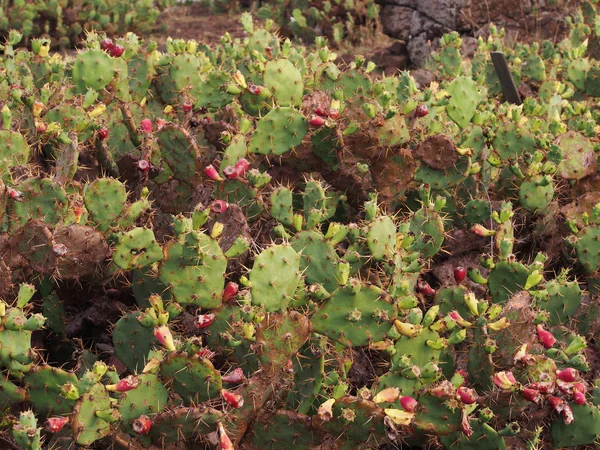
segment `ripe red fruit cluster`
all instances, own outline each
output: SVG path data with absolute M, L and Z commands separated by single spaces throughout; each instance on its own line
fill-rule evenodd
M 100 48 L 111 56 L 116 58 L 120 57 L 124 53 L 125 49 L 124 47 L 120 45 L 115 43 L 109 38 L 104 38 L 100 43 Z

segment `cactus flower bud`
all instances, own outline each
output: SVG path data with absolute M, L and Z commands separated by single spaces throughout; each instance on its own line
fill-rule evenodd
M 536 389 L 530 388 L 524 388 L 522 392 L 522 396 L 527 400 L 534 403 L 540 403 L 538 402 L 542 399 L 540 391 Z
M 222 294 L 222 298 L 223 302 L 227 302 L 234 298 L 237 293 L 239 289 L 239 287 L 237 283 L 232 282 L 228 282 L 225 287 Z
M 234 408 L 240 408 L 244 405 L 244 401 L 243 397 L 239 394 L 223 389 L 221 389 L 220 393 L 222 398 L 231 406 Z
M 138 434 L 147 434 L 150 430 L 152 426 L 152 421 L 147 415 L 142 415 L 133 421 L 132 426 L 134 432 Z
M 241 159 L 237 161 L 234 167 L 238 177 L 240 177 L 244 175 L 248 169 L 250 165 L 250 164 L 247 159 L 243 158 L 241 158 Z
M 412 338 L 418 335 L 418 331 L 416 327 L 414 325 L 407 323 L 400 322 L 399 320 L 395 320 L 394 325 L 396 329 L 401 335 Z
M 204 170 L 205 174 L 211 179 L 215 181 L 221 181 L 223 180 L 221 176 L 220 176 L 218 172 L 213 165 L 208 165 Z
M 219 222 L 215 222 L 211 231 L 211 238 L 214 239 L 218 238 L 222 233 L 224 229 L 224 225 L 223 224 Z
M 115 384 L 106 386 L 106 389 L 111 392 L 126 392 L 135 389 L 140 383 L 140 379 L 136 376 L 130 375 L 120 380 Z
M 510 321 L 505 317 L 504 317 L 493 323 L 489 323 L 488 326 L 491 329 L 495 331 L 500 331 L 509 327 L 510 325 Z
M 46 420 L 45 430 L 51 433 L 56 433 L 60 431 L 69 421 L 69 417 L 51 417 Z
M 473 389 L 467 388 L 463 386 L 462 386 L 457 389 L 457 393 L 462 403 L 468 405 L 472 404 L 476 402 L 478 397 L 477 392 Z
M 399 425 L 406 426 L 410 424 L 414 418 L 415 414 L 411 412 L 398 409 L 384 409 L 385 415 L 391 419 L 394 424 Z
M 214 313 L 211 313 L 207 314 L 201 314 L 196 317 L 195 324 L 197 328 L 202 329 L 209 327 L 214 321 L 216 317 Z
M 248 88 L 244 75 L 238 70 L 232 76 L 236 84 L 237 84 L 242 88 L 244 89 Z
M 511 372 L 507 372 L 503 371 L 504 372 L 499 372 L 494 375 L 493 380 L 494 384 L 499 388 L 503 390 L 512 390 L 517 382 L 514 376 Z
M 471 322 L 466 321 L 455 309 L 448 314 L 450 318 L 460 326 L 466 328 L 470 327 L 472 326 Z
M 400 404 L 404 410 L 410 413 L 414 412 L 418 404 L 417 400 L 416 400 L 412 397 L 408 396 L 404 396 L 400 398 Z
M 493 230 L 489 230 L 483 226 L 479 224 L 475 224 L 471 229 L 473 232 L 480 236 L 485 237 L 493 236 L 496 232 Z
M 311 117 L 308 122 L 310 126 L 315 127 L 319 127 L 323 126 L 326 122 L 324 118 L 320 116 L 315 115 Z
M 566 368 L 561 371 L 557 371 L 556 374 L 558 379 L 565 382 L 572 382 L 576 381 L 579 377 L 579 373 L 576 369 L 570 368 Z
M 479 303 L 474 293 L 470 292 L 464 295 L 464 302 L 469 310 L 474 316 L 478 316 L 479 312 L 478 307 Z
M 333 416 L 333 404 L 335 403 L 335 399 L 331 398 L 333 399 L 329 399 L 320 405 L 318 409 L 318 416 L 322 421 L 326 422 L 330 420 Z
M 174 351 L 176 350 L 172 335 L 170 329 L 165 325 L 154 328 L 154 335 L 160 344 L 170 351 Z
M 519 349 L 515 355 L 513 359 L 514 364 L 521 361 L 526 358 L 527 354 L 528 356 L 527 349 L 527 344 L 523 344 Z
M 242 369 L 238 367 L 229 373 L 225 375 L 222 376 L 222 381 L 229 384 L 239 384 L 243 382 L 245 378 L 244 374 Z
M 537 324 L 537 335 L 540 342 L 544 347 L 544 348 L 549 349 L 553 347 L 556 341 L 556 338 L 549 332 L 543 328 L 541 324 Z
M 390 403 L 395 402 L 399 397 L 400 392 L 398 387 L 391 387 L 383 390 L 378 393 L 373 397 L 372 401 L 375 403 L 385 403 L 383 402 Z
M 34 117 L 39 117 L 44 108 L 44 104 L 42 102 L 38 101 L 34 101 L 32 108 L 32 113 Z
M 467 270 L 463 267 L 462 266 L 458 266 L 454 268 L 454 277 L 457 284 L 461 284 L 464 279 L 465 279 L 467 274 Z
M 212 211 L 218 214 L 220 214 L 224 213 L 228 210 L 229 206 L 230 205 L 226 202 L 222 200 L 215 200 L 211 205 L 210 207 Z
M 234 447 L 232 442 L 226 433 L 226 432 L 221 422 L 218 423 L 218 428 L 219 444 L 220 450 L 235 450 L 235 447 Z

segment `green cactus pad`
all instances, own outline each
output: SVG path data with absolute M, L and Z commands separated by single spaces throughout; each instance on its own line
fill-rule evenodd
M 428 258 L 432 257 L 438 253 L 444 241 L 445 236 L 443 220 L 437 212 L 427 208 L 421 208 L 415 213 L 410 222 L 410 232 L 414 234 L 415 238 L 414 242 L 410 247 L 410 251 L 419 251 L 424 257 Z
M 348 285 L 337 289 L 314 316 L 312 322 L 315 332 L 326 335 L 330 338 L 347 346 L 360 346 L 385 339 L 393 321 L 397 315 L 397 311 L 391 303 L 389 297 L 380 289 L 374 286 L 365 285 L 354 278 Z
M 394 253 L 396 249 L 396 226 L 392 218 L 388 216 L 381 216 L 369 223 L 369 230 L 367 234 L 367 243 L 372 257 L 376 260 L 384 260 L 390 258 Z
M 457 77 L 446 88 L 451 97 L 447 109 L 448 115 L 459 127 L 464 128 L 468 125 L 475 114 L 478 105 L 481 100 L 482 96 L 478 89 L 477 85 L 473 80 L 466 77 Z
M 513 262 L 501 261 L 491 270 L 488 279 L 488 286 L 493 302 L 503 304 L 516 293 L 524 288 L 529 273 L 526 267 L 519 262 Z
M 98 229 L 102 231 L 107 231 L 110 227 L 122 213 L 125 207 L 127 199 L 127 192 L 125 186 L 118 180 L 110 178 L 99 178 L 90 185 L 86 186 L 84 197 L 85 206 L 93 221 L 98 225 Z
M 68 203 L 67 195 L 63 187 L 51 179 L 47 178 L 39 179 L 29 178 L 16 188 L 23 193 L 22 201 L 16 202 L 11 202 L 7 212 L 11 220 L 10 229 L 15 230 L 23 225 L 30 219 L 40 220 L 47 224 L 53 225 L 59 223 L 67 215 Z
M 598 165 L 597 162 L 597 155 L 594 150 L 594 146 L 590 140 L 583 135 L 573 131 L 569 132 L 557 137 L 555 144 L 560 148 L 562 155 L 562 159 L 558 165 L 557 172 L 562 178 L 570 180 L 579 180 L 597 172 Z
M 10 174 L 9 169 L 17 166 L 26 164 L 29 158 L 30 150 L 29 146 L 21 133 L 5 130 L 0 130 L 0 179 L 6 179 Z
M 103 384 L 96 384 L 78 400 L 74 408 L 71 420 L 71 424 L 73 435 L 77 444 L 84 446 L 90 445 L 94 442 L 110 434 L 110 424 L 96 416 L 96 412 L 109 410 L 111 406 L 109 394 Z
M 300 71 L 288 60 L 283 59 L 269 61 L 265 66 L 264 79 L 264 85 L 272 91 L 275 101 L 281 106 L 294 106 L 298 107 L 302 104 L 302 100 L 304 85 Z
M 468 437 L 461 432 L 453 433 L 447 436 L 440 436 L 440 442 L 447 448 L 463 450 L 506 450 L 507 447 L 503 437 L 498 434 L 491 426 L 486 423 L 482 423 L 480 419 L 471 419 L 470 423 L 473 434 Z
M 267 155 L 275 155 L 279 156 L 291 150 L 300 144 L 308 131 L 308 123 L 302 114 L 298 111 L 290 107 L 279 107 L 273 109 L 257 123 L 256 129 L 249 143 L 249 152 Z
M 180 407 L 160 413 L 154 418 L 153 425 L 150 431 L 150 435 L 154 441 L 162 445 L 174 442 L 179 442 L 192 439 L 197 436 L 206 435 L 212 432 L 216 431 L 218 422 L 222 421 L 223 412 L 204 406 L 194 407 Z
M 574 419 L 571 424 L 566 425 L 561 417 L 557 417 L 552 426 L 552 441 L 555 448 L 575 447 L 594 444 L 597 440 L 600 433 L 600 411 L 597 406 L 588 404 L 578 405 L 570 403 Z
M 160 376 L 170 383 L 171 383 L 172 389 L 180 395 L 186 405 L 195 404 L 217 397 L 222 386 L 221 376 L 218 370 L 214 368 L 210 360 L 196 356 L 190 356 L 184 352 L 173 352 L 161 363 L 160 370 Z
M 78 55 L 73 66 L 72 75 L 74 84 L 80 93 L 84 93 L 90 88 L 99 91 L 105 88 L 112 80 L 115 74 L 114 60 L 105 52 L 101 50 L 89 50 Z
M 221 304 L 221 298 L 224 285 L 224 278 L 227 262 L 217 241 L 212 239 L 203 233 L 192 231 L 181 236 L 179 240 L 167 243 L 164 250 L 165 257 L 159 268 L 159 281 L 170 288 L 170 292 L 174 300 L 181 304 L 193 304 L 200 307 L 210 309 L 218 308 Z M 193 264 L 186 263 L 186 255 L 193 251 L 203 256 Z
M 251 284 L 252 303 L 256 305 L 264 305 L 265 309 L 269 312 L 285 309 L 292 299 L 301 280 L 300 267 L 300 256 L 291 245 L 282 244 L 269 247 L 264 250 L 256 257 L 249 277 Z
M 133 434 L 132 425 L 135 419 L 143 415 L 148 415 L 153 416 L 162 412 L 169 400 L 169 393 L 157 376 L 153 374 L 144 374 L 139 377 L 140 383 L 135 389 L 125 392 L 120 400 L 119 409 L 122 420 L 122 425 L 128 433 Z
M 552 201 L 554 197 L 554 187 L 552 181 L 541 175 L 537 175 L 530 179 L 524 180 L 521 184 L 519 191 L 519 199 L 522 206 L 528 211 L 536 213 L 541 213 L 545 212 Z
M 314 231 L 301 231 L 291 241 L 291 245 L 301 257 L 300 269 L 305 275 L 307 284 L 321 283 L 329 293 L 336 289 L 338 284 L 336 279 L 337 273 L 337 266 L 339 259 L 334 248 L 324 237 L 321 233 Z
M 78 385 L 78 378 L 74 373 L 46 365 L 34 366 L 31 371 L 24 377 L 30 400 L 36 412 L 43 415 L 59 415 L 66 414 L 72 411 L 75 404 L 75 400 L 69 400 L 61 394 L 61 386 L 70 383 L 76 386 Z
M 153 345 L 156 341 L 154 337 L 153 329 L 142 326 L 138 320 L 138 318 L 141 312 L 135 312 L 124 315 L 115 325 L 112 336 L 115 350 L 115 354 L 132 372 L 141 372 L 147 361 L 147 356 Z
M 269 212 L 276 221 L 286 226 L 291 227 L 293 224 L 293 199 L 292 192 L 289 188 L 282 186 L 273 189 L 270 198 L 270 202 L 271 206 Z
M 516 158 L 526 154 L 532 154 L 535 148 L 535 139 L 533 135 L 525 129 L 514 124 L 499 127 L 496 136 L 493 141 L 493 146 L 502 160 L 506 160 Z
M 138 269 L 149 265 L 163 259 L 163 250 L 156 241 L 153 231 L 147 228 L 135 228 L 122 235 L 113 255 L 113 261 L 115 265 L 124 270 Z

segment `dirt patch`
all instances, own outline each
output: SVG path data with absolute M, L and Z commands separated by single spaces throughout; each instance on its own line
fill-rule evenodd
M 219 42 L 222 37 L 227 31 L 233 39 L 238 38 L 242 38 L 246 35 L 241 26 L 238 14 L 213 14 L 208 8 L 197 5 L 189 6 L 178 6 L 166 9 L 161 15 L 157 23 L 157 31 L 150 36 L 149 38 L 157 41 L 161 50 L 166 47 L 166 42 L 168 37 L 175 39 L 195 40 L 202 44 L 211 44 Z

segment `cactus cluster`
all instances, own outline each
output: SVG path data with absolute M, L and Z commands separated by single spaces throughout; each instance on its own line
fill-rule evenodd
M 131 34 L 113 43 L 104 34 L 88 33 L 85 48 L 71 59 L 48 54 L 33 40 L 32 51 L 13 51 L 23 36 L 12 30 L 4 48 L 0 85 L 3 96 L 0 153 L 0 385 L 2 437 L 20 448 L 164 448 L 173 443 L 189 448 L 302 449 L 316 448 L 365 449 L 400 446 L 472 449 L 559 448 L 594 444 L 600 433 L 600 388 L 593 356 L 599 324 L 600 196 L 596 190 L 598 125 L 598 63 L 586 49 L 598 40 L 593 3 L 569 20 L 571 34 L 563 42 L 509 46 L 494 26 L 472 59 L 462 59 L 458 35 L 443 38 L 436 81 L 419 89 L 409 72 L 383 77 L 360 54 L 345 68 L 323 38 L 312 48 L 301 47 L 242 16 L 247 38 L 224 36 L 217 46 L 201 46 L 195 41 L 169 40 L 165 52 Z M 504 102 L 488 51 L 504 49 L 515 79 L 532 92 L 519 107 Z

